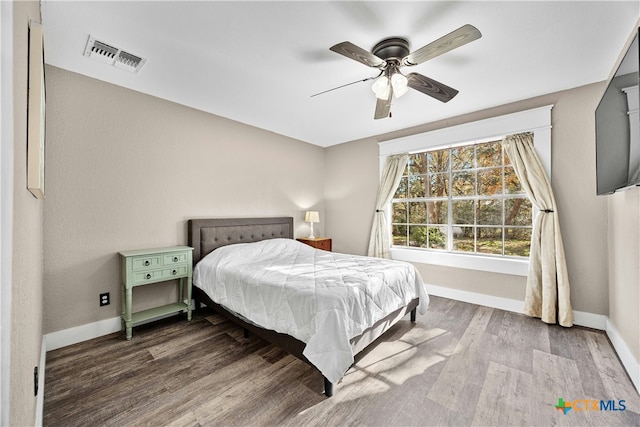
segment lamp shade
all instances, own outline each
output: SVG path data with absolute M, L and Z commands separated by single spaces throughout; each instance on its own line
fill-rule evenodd
M 405 94 L 408 90 L 408 81 L 406 77 L 398 72 L 396 72 L 391 78 L 391 84 L 394 91 L 394 95 L 398 98 Z
M 389 94 L 389 80 L 386 76 L 382 76 L 375 80 L 372 86 L 372 90 L 375 94 L 377 98 L 382 99 L 387 99 Z
M 319 213 L 316 211 L 306 211 L 305 216 L 305 220 L 306 222 L 317 223 L 319 222 Z

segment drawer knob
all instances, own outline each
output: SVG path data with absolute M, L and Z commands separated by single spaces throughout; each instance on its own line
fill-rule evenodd
M 145 266 L 149 266 L 150 265 L 150 261 L 149 260 L 145 260 L 144 264 Z
M 173 260 L 174 262 L 178 262 L 179 260 L 180 259 L 176 256 L 174 256 Z
M 149 273 L 145 275 L 146 279 L 150 279 L 151 278 L 151 274 Z
M 177 270 L 173 269 L 175 270 L 172 270 L 172 274 L 175 275 L 177 274 Z

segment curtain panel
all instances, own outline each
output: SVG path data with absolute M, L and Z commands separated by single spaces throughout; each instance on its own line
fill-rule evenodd
M 516 174 L 526 194 L 539 211 L 534 220 L 531 243 L 525 302 L 525 314 L 538 318 L 547 323 L 558 323 L 562 326 L 569 327 L 573 325 L 573 313 L 570 301 L 570 288 L 556 202 L 550 183 L 533 145 L 533 133 L 525 133 L 506 136 L 503 141 L 504 148 L 513 165 Z
M 377 196 L 376 205 L 368 250 L 368 256 L 384 258 L 390 258 L 389 249 L 390 251 L 390 234 L 385 216 L 385 211 L 392 199 L 397 189 L 407 164 L 409 156 L 407 153 L 403 153 L 387 157 L 384 168 Z

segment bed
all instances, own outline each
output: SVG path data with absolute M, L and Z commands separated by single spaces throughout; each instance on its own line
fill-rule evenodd
M 416 311 L 425 312 L 428 298 L 418 273 L 410 265 L 394 261 L 332 253 L 315 249 L 293 240 L 293 217 L 276 217 L 271 218 L 230 218 L 192 219 L 188 221 L 188 245 L 194 248 L 193 257 L 194 266 L 193 295 L 197 308 L 204 304 L 244 328 L 245 336 L 252 333 L 277 346 L 317 369 L 323 375 L 325 396 L 333 396 L 334 385 L 353 362 L 353 358 L 407 314 L 411 312 L 411 321 L 416 322 Z M 343 291 L 334 283 L 340 280 L 351 280 L 350 270 L 353 264 L 353 277 L 373 276 L 371 272 L 378 269 L 382 275 L 402 276 L 412 283 L 392 292 L 386 292 L 382 302 L 367 303 L 366 309 L 358 308 L 353 301 L 359 299 L 363 288 L 349 291 L 348 304 L 340 300 Z M 282 309 L 273 312 L 264 301 L 274 299 L 263 295 L 270 286 L 277 286 L 277 293 L 295 292 L 285 298 L 292 320 L 281 319 Z M 271 257 L 274 252 L 282 253 L 277 260 L 287 265 L 276 265 Z M 351 319 L 344 320 L 334 312 L 345 312 Z M 314 275 L 315 284 L 308 284 L 306 277 Z M 396 266 L 384 263 L 397 263 L 399 273 L 390 274 Z M 328 298 L 317 296 L 329 289 Z M 303 299 L 305 293 L 311 295 L 312 301 Z M 376 275 L 375 289 L 381 286 Z M 328 265 L 337 266 L 334 272 Z M 255 298 L 247 295 L 261 295 Z

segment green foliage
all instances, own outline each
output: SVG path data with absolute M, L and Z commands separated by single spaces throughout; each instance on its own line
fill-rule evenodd
M 393 240 L 395 245 L 478 253 L 528 257 L 529 251 L 533 210 L 504 151 L 500 140 L 411 154 L 404 176 L 394 196 L 393 209 Z M 447 248 L 447 225 L 450 213 L 452 218 L 453 236 L 453 248 Z

